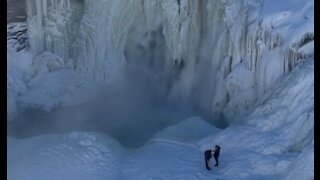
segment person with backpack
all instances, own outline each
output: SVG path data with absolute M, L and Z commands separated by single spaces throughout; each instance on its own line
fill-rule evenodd
M 211 170 L 210 165 L 209 167 L 210 162 L 211 157 L 212 159 L 212 153 L 214 157 L 216 162 L 215 166 L 218 166 L 219 164 L 218 158 L 219 158 L 220 151 L 220 147 L 221 146 L 217 145 L 215 146 L 215 150 L 211 150 L 211 149 L 205 151 L 204 155 L 205 157 L 205 165 L 207 170 Z
M 205 156 L 205 165 L 207 170 L 211 170 L 210 166 L 209 168 L 210 160 L 212 157 L 212 150 L 210 149 L 208 150 L 206 150 L 204 154 Z

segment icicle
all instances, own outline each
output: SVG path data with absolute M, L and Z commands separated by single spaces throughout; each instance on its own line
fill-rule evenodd
M 43 5 L 42 3 L 43 7 L 42 10 L 43 8 L 43 13 L 46 18 L 47 14 L 47 0 L 43 0 Z

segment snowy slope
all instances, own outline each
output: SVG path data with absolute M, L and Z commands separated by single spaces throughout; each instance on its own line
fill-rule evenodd
M 223 172 L 223 174 L 230 175 L 238 175 L 241 177 L 248 178 L 252 175 L 273 175 L 277 173 L 285 175 L 289 174 L 287 178 L 292 177 L 294 174 L 302 179 L 313 179 L 313 156 L 314 152 L 312 143 L 314 138 L 314 78 L 314 60 L 310 59 L 301 64 L 291 73 L 276 84 L 275 88 L 259 99 L 259 104 L 251 114 L 244 118 L 245 124 L 234 125 L 216 135 L 207 137 L 199 142 L 203 149 L 212 144 L 221 144 L 229 162 Z M 293 167 L 300 170 L 296 172 L 290 172 Z M 296 158 L 301 164 L 297 166 Z M 307 156 L 302 161 L 302 156 Z

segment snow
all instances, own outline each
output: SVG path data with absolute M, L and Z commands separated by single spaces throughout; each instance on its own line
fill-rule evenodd
M 66 69 L 62 69 L 60 70 L 56 70 L 52 72 L 41 72 L 42 74 L 35 77 L 28 82 L 28 91 L 22 93 L 18 100 L 19 103 L 23 106 L 30 107 L 34 107 L 42 109 L 49 111 L 54 108 L 66 106 L 72 106 L 80 104 L 87 102 L 93 98 L 96 90 L 95 85 L 86 80 L 79 77 L 74 71 Z
M 311 147 L 306 145 L 311 143 L 314 137 L 314 116 L 313 104 L 314 96 L 313 90 L 314 86 L 314 81 L 313 77 L 314 71 L 314 59 L 310 59 L 301 64 L 291 73 L 275 85 L 274 89 L 269 92 L 263 97 L 259 99 L 258 106 L 255 107 L 254 111 L 242 120 L 246 124 L 242 125 L 234 125 L 229 127 L 218 134 L 207 137 L 197 143 L 204 149 L 213 144 L 220 144 L 223 152 L 227 153 L 222 155 L 226 157 L 226 161 L 230 160 L 230 164 L 226 164 L 226 168 L 222 171 L 224 175 L 235 175 L 241 172 L 240 177 L 248 179 L 253 175 L 273 175 L 277 170 L 280 174 L 287 175 L 287 171 L 293 170 L 284 162 L 280 161 L 284 154 L 295 152 L 301 152 L 300 156 L 305 151 L 311 152 L 307 156 L 311 162 L 304 159 L 299 167 L 295 166 L 296 162 L 293 160 L 300 157 L 293 156 L 286 161 L 293 161 L 289 164 L 299 169 L 300 173 L 296 172 L 292 173 L 305 178 L 301 179 L 312 179 L 313 175 L 312 168 L 313 158 L 313 153 Z M 281 166 L 280 163 L 286 167 L 280 172 L 277 166 Z M 311 168 L 312 170 L 304 171 L 305 167 Z
M 65 106 L 72 106 L 84 103 L 93 98 L 98 88 L 95 84 L 80 76 L 73 70 L 68 67 L 73 65 L 66 64 L 62 58 L 49 52 L 44 52 L 34 58 L 31 53 L 22 51 L 16 52 L 12 47 L 7 50 L 8 56 L 7 61 L 8 63 L 7 67 L 8 73 L 7 77 L 8 81 L 7 96 L 7 106 L 8 104 L 7 112 L 9 116 L 8 120 L 13 120 L 20 112 L 17 106 L 20 108 L 25 107 L 35 107 L 49 111 L 56 107 Z
M 7 108 L 8 120 L 13 120 L 18 114 L 18 110 L 16 105 L 16 101 L 19 95 L 27 90 L 26 82 L 30 78 L 31 74 L 31 70 L 32 56 L 30 53 L 26 52 L 17 52 L 13 49 L 8 47 L 7 52 L 7 71 L 11 73 L 7 73 Z
M 33 58 L 29 52 L 16 52 L 13 48 L 8 48 L 8 66 L 7 68 L 10 73 L 8 75 L 8 100 L 11 105 L 9 105 L 8 111 L 16 112 L 16 104 L 18 103 L 23 106 L 31 106 L 41 108 L 48 111 L 57 106 L 67 106 L 80 104 L 87 101 L 92 98 L 92 96 L 96 90 L 94 84 L 79 76 L 71 69 L 72 65 L 65 63 L 63 58 L 49 52 L 44 52 Z
M 298 52 L 303 53 L 303 52 L 307 54 L 314 54 L 314 41 L 310 42 L 300 48 L 299 48 Z
M 182 142 L 191 143 L 201 138 L 213 133 L 213 132 L 217 132 L 221 131 L 219 129 L 214 127 L 208 123 L 204 121 L 201 117 L 192 117 L 190 118 L 185 120 L 175 125 L 170 126 L 165 129 L 165 130 L 161 131 L 154 136 L 154 139 L 166 140 L 170 140 Z
M 283 179 L 289 180 L 290 179 L 314 179 L 314 144 L 311 144 L 305 148 L 296 158 L 294 158 L 292 162 L 294 162 L 288 168 L 287 173 L 284 173 L 283 175 Z
M 236 115 L 239 111 L 245 111 L 249 109 L 251 103 L 252 104 L 255 100 L 255 98 L 253 98 L 253 94 L 255 94 L 255 91 L 253 90 L 254 84 L 254 78 L 247 67 L 246 64 L 242 63 L 233 68 L 235 70 L 231 72 L 226 78 L 226 90 L 228 94 L 230 100 L 227 105 L 226 108 L 223 113 L 225 117 L 232 117 Z
M 30 50 L 35 56 L 48 51 L 64 59 L 65 63 L 72 64 L 76 72 L 92 80 L 102 86 L 112 86 L 121 80 L 130 71 L 136 71 L 149 70 L 143 75 L 152 77 L 151 81 L 158 82 L 158 89 L 166 93 L 169 99 L 178 103 L 191 103 L 195 104 L 205 111 L 211 111 L 212 116 L 221 116 L 228 122 L 234 121 L 236 117 L 241 116 L 249 112 L 250 108 L 261 95 L 270 89 L 277 80 L 290 71 L 298 62 L 297 57 L 310 57 L 313 53 L 313 37 L 305 47 L 294 48 L 295 44 L 303 40 L 306 33 L 313 33 L 314 1 L 297 0 L 293 1 L 283 0 L 279 1 L 247 0 L 232 1 L 228 0 L 210 1 L 201 4 L 191 0 L 172 1 L 168 0 L 157 2 L 138 0 L 132 0 L 125 2 L 108 0 L 88 1 L 65 1 L 61 0 L 53 1 L 28 1 L 27 3 L 28 25 L 28 36 L 30 43 Z M 238 82 L 250 82 L 249 87 L 247 83 L 237 83 L 228 78 L 241 70 L 246 76 L 237 77 Z M 242 70 L 245 65 L 247 70 Z
M 106 0 L 86 1 L 58 0 L 27 0 L 28 23 L 14 23 L 7 26 L 8 35 L 7 48 L 7 107 L 8 120 L 14 120 L 24 108 L 38 108 L 50 111 L 58 107 L 73 106 L 88 102 L 95 97 L 100 87 L 104 87 L 103 91 L 112 91 L 116 83 L 128 84 L 128 82 L 118 82 L 123 79 L 139 86 L 133 72 L 138 72 L 143 82 L 152 84 L 152 95 L 162 97 L 177 104 L 191 104 L 201 112 L 208 112 L 213 122 L 209 123 L 198 115 L 173 124 L 157 132 L 143 145 L 135 149 L 126 148 L 110 136 L 95 132 L 72 132 L 64 134 L 45 134 L 23 139 L 7 138 L 7 167 L 8 179 L 111 179 L 260 179 L 314 179 L 314 14 L 314 2 L 310 0 L 281 0 L 277 1 L 249 0 L 233 1 L 229 0 L 209 1 L 202 3 L 191 0 L 169 1 L 146 1 L 142 0 L 118 1 Z M 203 150 L 212 148 L 217 144 L 221 145 L 220 165 L 211 171 L 204 170 Z M 230 126 L 225 129 L 220 129 L 211 125 L 218 121 L 229 122 Z M 145 129 L 150 124 L 140 119 L 130 123 Z M 24 42 L 27 31 L 30 49 L 26 49 Z M 125 124 L 111 122 L 119 120 L 111 118 L 110 122 L 120 126 Z M 150 116 L 145 114 L 146 119 Z
M 281 33 L 284 38 L 288 44 L 292 43 L 299 40 L 302 35 L 307 32 L 314 32 L 314 1 L 306 1 L 308 2 L 297 0 L 292 3 L 288 3 L 284 0 L 281 0 L 276 2 L 264 1 L 264 7 L 262 11 L 261 15 L 264 19 L 264 24 L 269 26 L 270 25 L 275 28 L 277 32 Z
M 9 138 L 7 146 L 8 154 L 8 162 L 7 167 L 8 179 L 61 179 L 105 179 L 105 177 L 112 179 L 118 179 L 120 171 L 118 171 L 119 164 L 121 163 L 121 155 L 123 150 L 118 143 L 111 138 L 100 134 L 74 132 L 69 134 L 60 136 L 56 135 L 46 135 L 35 137 L 25 140 L 18 140 Z
M 22 140 L 8 138 L 8 179 L 106 179 L 151 179 L 222 179 L 296 179 L 314 179 L 314 141 L 313 126 L 314 120 L 313 101 L 314 97 L 313 88 L 314 59 L 309 59 L 299 65 L 290 73 L 275 84 L 274 88 L 260 98 L 254 111 L 245 117 L 242 124 L 234 124 L 225 129 L 218 129 L 209 124 L 199 117 L 192 117 L 175 125 L 170 126 L 157 133 L 144 145 L 136 149 L 125 149 L 113 139 L 105 135 L 91 132 L 74 132 L 62 135 L 43 135 Z M 205 170 L 203 159 L 203 151 L 213 147 L 217 144 L 221 146 L 220 162 L 218 167 L 213 167 L 212 171 Z M 277 119 L 271 117 L 277 115 Z

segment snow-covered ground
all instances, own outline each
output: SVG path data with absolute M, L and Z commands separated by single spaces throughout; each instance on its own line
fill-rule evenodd
M 169 126 L 157 132 L 144 144 L 137 148 L 127 148 L 115 138 L 102 133 L 77 131 L 60 134 L 44 134 L 22 139 L 7 137 L 7 172 L 9 180 L 58 180 L 92 180 L 107 179 L 111 180 L 186 179 L 217 179 L 221 180 L 248 179 L 267 180 L 271 179 L 302 180 L 314 180 L 314 13 L 314 2 L 310 0 L 281 0 L 277 1 L 249 0 L 232 1 L 228 0 L 210 1 L 200 5 L 193 0 L 169 1 L 151 1 L 137 0 L 125 1 L 98 0 L 94 2 L 66 0 L 46 1 L 27 1 L 29 18 L 27 24 L 23 22 L 8 24 L 7 53 L 7 112 L 9 121 L 14 121 L 26 108 L 36 108 L 47 111 L 86 103 L 95 98 L 98 92 L 108 93 L 114 82 L 118 82 L 124 70 L 141 73 L 146 80 L 145 85 L 136 89 L 131 87 L 143 84 L 132 78 L 125 92 L 142 90 L 151 83 L 158 85 L 147 90 L 156 90 L 167 95 L 168 99 L 178 104 L 188 102 L 217 116 L 216 120 L 223 116 L 231 124 L 225 129 L 219 129 L 198 116 L 193 116 L 181 121 L 167 118 L 168 111 L 153 115 L 133 111 L 144 109 L 149 103 L 123 105 L 128 101 L 134 101 L 138 98 L 159 93 L 143 91 L 125 96 L 117 104 L 101 107 L 100 111 L 120 111 L 128 120 L 107 118 L 108 123 L 113 123 L 122 128 L 131 125 L 139 126 L 138 130 L 150 129 L 152 123 L 146 123 L 156 115 L 166 120 L 158 122 L 162 127 Z M 217 144 L 221 145 L 220 165 L 207 172 L 204 165 L 204 150 L 212 148 Z M 60 119 L 75 122 L 84 119 L 84 112 Z M 130 141 L 136 137 L 129 129 L 124 137 Z M 30 46 L 29 50 L 26 41 L 27 36 Z M 139 115 L 130 117 L 132 112 Z M 124 74 L 130 77 L 136 74 Z M 141 96 L 129 97 L 137 94 Z
M 215 128 L 198 117 L 192 117 L 176 125 L 170 126 L 158 133 L 144 145 L 136 149 L 125 149 L 113 139 L 103 134 L 84 132 L 75 132 L 64 135 L 43 135 L 23 140 L 8 138 L 8 179 L 111 179 L 182 179 L 280 179 L 314 179 L 314 140 L 313 127 L 314 119 L 313 100 L 314 96 L 313 92 L 314 82 L 313 78 L 314 68 L 313 59 L 309 59 L 295 68 L 293 72 L 277 83 L 274 89 L 261 98 L 257 107 L 247 118 L 247 122 L 240 125 L 233 125 L 224 130 Z M 204 168 L 203 153 L 205 149 L 212 148 L 216 144 L 221 145 L 220 165 L 209 172 Z

